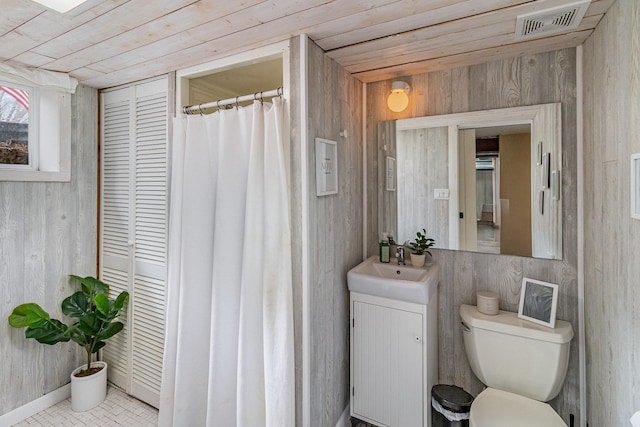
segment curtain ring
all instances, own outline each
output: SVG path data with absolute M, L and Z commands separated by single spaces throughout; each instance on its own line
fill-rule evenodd
M 199 112 L 202 117 L 204 114 L 202 108 L 202 104 L 199 104 L 198 107 Z
M 190 106 L 184 106 L 183 109 L 183 114 L 189 115 L 190 113 Z
M 217 100 L 216 103 L 216 105 L 219 112 L 221 109 L 219 102 L 220 104 L 220 100 Z
M 239 96 L 236 96 L 236 101 L 235 103 L 236 109 L 239 109 L 239 100 L 238 102 Z
M 279 98 L 280 96 L 280 99 L 283 95 L 283 87 L 279 87 L 278 89 L 277 87 L 277 94 Z

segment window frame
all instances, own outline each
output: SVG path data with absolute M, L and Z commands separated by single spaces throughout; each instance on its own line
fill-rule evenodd
M 0 84 L 15 88 L 29 91 L 29 165 L 18 165 L 0 164 L 0 181 L 13 181 L 22 182 L 26 181 L 45 182 L 69 182 L 71 177 L 70 168 L 71 136 L 71 94 L 61 90 L 28 85 L 14 82 L 9 79 L 0 79 Z
M 39 151 L 38 142 L 39 144 L 39 130 L 37 125 L 38 121 L 40 104 L 38 88 L 0 79 L 0 86 L 10 87 L 14 89 L 25 90 L 29 93 L 28 126 L 28 165 L 16 164 L 10 164 L 0 163 L 0 169 L 9 170 L 25 171 L 32 172 L 38 171 Z

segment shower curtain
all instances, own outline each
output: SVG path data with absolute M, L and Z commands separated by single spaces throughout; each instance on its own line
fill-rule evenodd
M 272 102 L 225 110 L 204 116 L 195 115 L 176 118 L 174 122 L 169 238 L 166 334 L 159 418 L 159 426 L 294 426 L 294 365 L 290 225 L 287 173 L 283 134 L 283 101 L 276 98 Z

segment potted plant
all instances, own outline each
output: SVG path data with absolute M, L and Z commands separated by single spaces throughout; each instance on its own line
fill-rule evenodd
M 109 286 L 94 277 L 69 276 L 81 283 L 81 290 L 64 299 L 61 306 L 64 314 L 74 320 L 69 326 L 59 320 L 51 318 L 49 314 L 36 303 L 26 303 L 15 307 L 8 320 L 11 326 L 17 328 L 26 327 L 25 338 L 32 338 L 41 343 L 51 345 L 61 342 L 74 341 L 86 351 L 87 363 L 71 372 L 71 390 L 72 410 L 77 411 L 85 411 L 99 405 L 106 397 L 107 363 L 100 361 L 92 362 L 92 355 L 105 346 L 105 341 L 121 331 L 124 326 L 122 322 L 115 321 L 128 299 L 129 293 L 123 290 L 114 301 L 108 298 Z
M 409 243 L 413 251 L 411 254 L 411 262 L 414 267 L 423 267 L 425 263 L 426 254 L 432 255 L 428 249 L 432 247 L 435 243 L 435 239 L 427 238 L 426 235 L 426 229 L 423 228 L 421 233 L 419 230 L 416 234 L 417 235 L 416 239 L 412 242 Z

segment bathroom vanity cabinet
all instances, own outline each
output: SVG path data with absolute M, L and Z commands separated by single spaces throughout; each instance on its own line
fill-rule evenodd
M 354 292 L 350 292 L 351 312 L 351 416 L 379 426 L 406 427 L 431 426 L 431 408 L 430 389 L 437 381 L 437 294 L 425 305 Z

